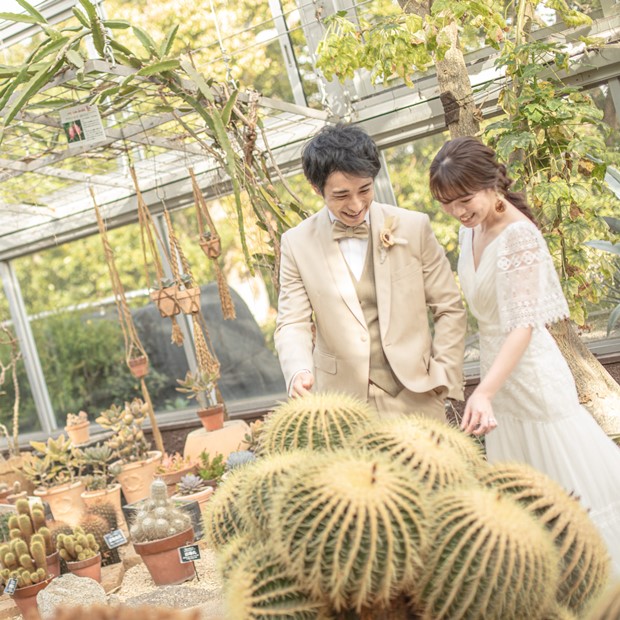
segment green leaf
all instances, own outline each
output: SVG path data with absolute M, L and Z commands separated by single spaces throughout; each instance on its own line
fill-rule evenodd
M 39 12 L 30 4 L 25 0 L 16 0 L 16 2 L 30 14 L 30 15 L 38 20 L 38 23 L 47 23 L 47 21 L 43 15 Z
M 83 26 L 90 29 L 90 24 L 87 18 L 84 14 L 79 8 L 73 6 L 72 11 L 73 13 Z
M 34 24 L 39 24 L 42 22 L 31 15 L 21 14 L 23 13 L 0 12 L 0 20 L 4 20 L 14 22 L 18 22 Z
M 77 51 L 69 49 L 65 54 L 68 61 L 78 68 L 82 68 L 84 65 L 84 60 L 82 56 Z
M 104 20 L 103 23 L 105 27 L 112 29 L 127 29 L 132 26 L 128 21 L 122 20 Z
M 34 57 L 31 58 L 32 63 L 40 61 L 44 58 L 56 52 L 66 44 L 69 40 L 69 37 L 64 36 L 59 39 L 50 42 L 46 45 L 40 48 Z
M 236 102 L 238 95 L 238 91 L 234 91 L 223 109 L 220 115 L 222 120 L 223 125 L 227 126 L 230 121 L 231 116 L 233 108 Z
M 179 28 L 179 24 L 175 24 L 169 31 L 160 48 L 160 56 L 163 57 L 167 56 L 169 54 Z
M 103 58 L 105 55 L 105 47 L 107 36 L 101 20 L 94 4 L 89 0 L 78 0 L 86 12 L 89 22 L 89 26 L 92 36 L 93 44 L 98 54 Z
M 161 72 L 173 70 L 179 68 L 180 64 L 178 60 L 174 59 L 158 62 L 144 67 L 137 72 L 138 75 L 144 76 L 148 76 L 163 73 Z
M 592 240 L 585 243 L 587 246 L 610 253 L 620 256 L 620 243 L 613 243 L 608 241 L 600 240 Z
M 620 219 L 612 217 L 605 216 L 603 218 L 613 232 L 620 234 Z
M 184 58 L 180 62 L 181 67 L 189 76 L 206 99 L 211 102 L 214 102 L 214 97 L 213 92 L 209 85 L 206 82 L 203 77 L 193 66 L 188 58 Z
M 132 30 L 138 39 L 150 56 L 159 57 L 156 44 L 152 38 L 146 31 L 141 28 L 137 26 L 132 26 Z
M 609 336 L 611 332 L 616 326 L 616 325 L 620 320 L 620 304 L 614 308 L 610 314 L 608 321 L 607 330 L 607 336 Z

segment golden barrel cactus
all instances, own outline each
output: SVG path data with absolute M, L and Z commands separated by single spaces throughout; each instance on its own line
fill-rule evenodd
M 511 496 L 547 528 L 561 557 L 560 585 L 557 594 L 558 603 L 579 615 L 590 601 L 601 593 L 609 580 L 610 564 L 605 544 L 596 527 L 578 498 L 568 494 L 559 484 L 527 464 L 515 463 L 498 463 L 480 476 L 481 481 L 489 487 Z
M 314 596 L 326 596 L 336 611 L 374 606 L 387 606 L 394 596 L 413 585 L 421 569 L 420 549 L 426 542 L 425 522 L 427 518 L 429 498 L 403 467 L 378 454 L 342 450 L 331 453 L 318 453 L 309 458 L 303 469 L 298 468 L 285 479 L 274 501 L 272 534 L 279 537 L 279 553 L 290 565 L 298 581 L 306 585 Z
M 337 393 L 317 393 L 301 398 L 292 399 L 276 408 L 267 418 L 261 430 L 259 441 L 259 453 L 268 454 L 279 453 L 296 449 L 326 450 L 337 449 L 345 444 L 348 437 L 359 428 L 372 421 L 376 416 L 367 404 L 349 395 Z
M 544 611 L 553 608 L 559 573 L 559 558 L 551 538 L 541 524 L 515 501 L 497 492 L 482 488 L 446 490 L 438 495 L 433 507 L 433 523 L 430 534 L 432 543 L 425 555 L 424 569 L 420 585 L 421 600 L 424 620 L 460 619 L 503 620 L 510 618 L 539 618 Z

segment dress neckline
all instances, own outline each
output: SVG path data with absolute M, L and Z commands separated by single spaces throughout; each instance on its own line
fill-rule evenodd
M 477 273 L 482 263 L 488 248 L 498 240 L 505 232 L 509 228 L 516 225 L 523 224 L 534 226 L 538 230 L 534 223 L 529 220 L 523 220 L 519 219 L 506 225 L 486 246 L 481 253 L 478 264 L 476 264 L 474 253 L 474 245 L 473 247 L 475 229 L 472 228 L 470 238 L 471 244 L 470 251 L 474 272 Z

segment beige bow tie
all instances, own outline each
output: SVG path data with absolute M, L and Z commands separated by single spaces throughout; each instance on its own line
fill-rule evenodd
M 344 238 L 351 238 L 364 239 L 368 238 L 368 223 L 365 221 L 355 227 L 347 226 L 339 220 L 333 220 L 332 227 L 333 239 L 338 240 Z

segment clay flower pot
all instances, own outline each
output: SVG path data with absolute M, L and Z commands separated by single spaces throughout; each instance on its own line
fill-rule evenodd
M 81 497 L 84 503 L 87 508 L 107 504 L 112 505 L 116 513 L 119 525 L 122 527 L 124 523 L 124 518 L 121 506 L 121 485 L 116 483 L 105 489 L 90 491 L 86 490 L 82 492 Z
M 186 314 L 195 314 L 200 312 L 200 287 L 191 287 L 193 288 L 178 290 L 176 299 L 182 312 Z
M 162 479 L 166 483 L 167 487 L 168 497 L 170 497 L 176 493 L 176 486 L 184 475 L 196 472 L 196 464 L 190 465 L 179 470 L 165 473 L 157 473 L 156 476 Z
M 48 502 L 53 516 L 55 520 L 64 522 L 71 526 L 78 526 L 85 508 L 81 495 L 84 489 L 82 481 L 79 480 L 74 482 L 52 487 L 35 489 L 33 494 L 42 500 Z
M 79 577 L 89 577 L 100 583 L 101 581 L 101 555 L 99 552 L 96 556 L 80 561 L 71 562 L 67 561 L 66 564 L 69 571 Z
M 199 505 L 201 510 L 212 495 L 214 491 L 214 486 L 208 486 L 202 490 L 192 494 L 184 495 L 176 494 L 172 495 L 171 499 L 178 502 L 182 503 L 197 502 Z
M 127 503 L 132 503 L 145 498 L 150 494 L 150 485 L 153 479 L 156 470 L 162 458 L 162 453 L 159 451 L 150 451 L 146 460 L 139 461 L 123 464 L 121 471 L 116 477 L 122 488 L 123 494 Z
M 221 241 L 219 236 L 207 236 L 203 234 L 199 239 L 199 243 L 203 251 L 209 259 L 214 259 L 218 258 L 221 254 Z
M 46 562 L 48 575 L 51 577 L 59 576 L 61 571 L 60 562 L 60 556 L 58 551 L 46 556 Z
M 28 618 L 32 620 L 39 617 L 37 603 L 37 594 L 47 586 L 54 577 L 50 577 L 50 578 L 35 584 L 18 588 L 15 591 L 11 596 L 24 618 Z
M 64 429 L 66 432 L 73 445 L 76 446 L 87 443 L 90 438 L 90 422 L 87 420 L 71 426 L 65 426 Z
M 142 558 L 155 584 L 159 586 L 164 585 L 178 585 L 195 577 L 195 569 L 192 562 L 181 563 L 178 550 L 179 548 L 194 542 L 194 530 L 191 528 L 169 537 L 158 540 L 133 544 L 134 549 Z
M 223 428 L 224 420 L 224 405 L 220 403 L 197 411 L 197 413 L 203 426 L 206 431 L 214 431 Z
M 155 303 L 162 317 L 171 317 L 180 313 L 180 308 L 177 302 L 178 286 L 169 286 L 151 292 L 150 297 Z
M 140 379 L 148 374 L 148 358 L 145 356 L 139 356 L 128 360 L 128 364 L 130 371 L 134 377 Z

